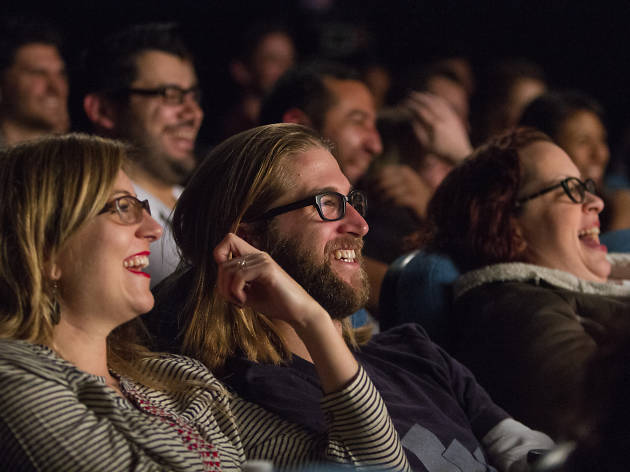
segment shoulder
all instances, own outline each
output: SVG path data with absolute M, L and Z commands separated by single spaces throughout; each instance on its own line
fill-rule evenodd
M 0 375 L 5 378 L 14 375 L 34 375 L 54 379 L 58 378 L 62 374 L 74 368 L 59 358 L 48 347 L 33 344 L 25 341 L 16 340 L 2 339 L 0 342 Z
M 214 375 L 204 364 L 197 360 L 186 356 L 171 354 L 161 354 L 157 356 L 145 359 L 144 363 L 151 372 L 166 380 L 175 380 L 199 382 L 214 384 L 219 382 Z

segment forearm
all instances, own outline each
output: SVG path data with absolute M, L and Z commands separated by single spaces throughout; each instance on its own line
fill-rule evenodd
M 297 425 L 284 421 L 252 404 L 235 397 L 234 409 L 245 446 L 247 459 L 253 458 L 271 460 L 277 468 L 293 468 L 312 462 L 329 461 L 350 464 L 359 468 L 372 468 L 380 470 L 409 470 L 408 464 L 398 437 L 380 396 L 364 371 L 360 368 L 358 373 L 344 388 L 324 396 L 320 402 L 328 423 L 328 432 L 318 435 L 310 432 Z M 252 421 L 253 416 L 258 420 Z
M 293 323 L 294 329 L 305 345 L 317 370 L 324 393 L 334 392 L 346 386 L 355 376 L 358 369 L 358 365 L 354 357 L 348 348 L 338 328 L 334 323 L 327 312 L 317 305 L 308 316 L 304 317 L 300 323 Z

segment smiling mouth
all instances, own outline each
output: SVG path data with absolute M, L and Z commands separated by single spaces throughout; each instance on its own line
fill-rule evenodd
M 585 229 L 580 230 L 578 233 L 578 238 L 581 239 L 591 239 L 597 241 L 599 244 L 599 238 L 600 230 L 598 227 L 594 226 L 593 227 Z
M 578 233 L 579 240 L 587 246 L 592 248 L 606 251 L 606 246 L 601 244 L 599 238 L 600 228 L 594 225 L 593 227 L 580 230 Z
M 336 260 L 340 260 L 344 262 L 351 263 L 356 262 L 356 254 L 354 249 L 339 249 L 334 252 L 334 256 Z
M 149 252 L 143 252 L 127 258 L 123 262 L 124 268 L 133 273 L 143 275 L 147 277 L 151 276 L 142 270 L 149 266 Z

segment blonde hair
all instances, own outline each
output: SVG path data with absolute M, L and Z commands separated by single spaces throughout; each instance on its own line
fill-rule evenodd
M 51 339 L 53 323 L 50 310 L 54 300 L 53 288 L 48 273 L 55 257 L 71 236 L 88 220 L 97 215 L 106 202 L 124 157 L 124 148 L 122 144 L 86 135 L 70 134 L 31 141 L 0 151 L 0 223 L 2 230 L 0 237 L 0 338 L 20 339 L 38 343 L 47 343 Z
M 116 179 L 126 160 L 127 146 L 120 142 L 83 134 L 69 134 L 61 136 L 53 136 L 31 141 L 0 151 L 0 288 L 0 338 L 24 340 L 34 343 L 51 345 L 54 324 L 52 308 L 56 294 L 49 276 L 53 262 L 70 238 L 87 222 L 98 215 L 110 197 Z M 154 356 L 139 343 L 139 320 L 134 320 L 114 330 L 108 338 L 108 365 L 116 371 L 151 386 L 169 386 L 147 374 L 140 360 Z
M 222 299 L 215 291 L 217 267 L 213 257 L 213 250 L 228 232 L 236 232 L 242 222 L 247 222 L 262 214 L 270 204 L 282 195 L 290 184 L 284 162 L 312 148 L 329 148 L 312 129 L 293 124 L 274 124 L 254 128 L 233 136 L 213 149 L 196 171 L 176 206 L 173 221 L 174 235 L 184 261 L 190 268 L 191 285 L 183 309 L 179 314 L 181 323 L 184 327 L 183 352 L 200 360 L 212 369 L 221 368 L 229 357 L 242 354 L 252 361 L 278 363 L 291 357 L 290 351 L 272 323 L 267 317 L 248 308 L 238 308 Z M 268 221 L 249 223 L 253 234 L 264 234 L 268 228 Z M 354 333 L 346 320 L 343 331 L 346 339 L 351 345 L 356 345 Z

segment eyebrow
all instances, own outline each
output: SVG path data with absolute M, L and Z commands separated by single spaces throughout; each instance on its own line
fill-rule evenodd
M 316 195 L 328 192 L 333 192 L 348 195 L 338 190 L 334 187 L 328 186 L 329 187 L 324 187 L 312 189 L 305 193 L 305 196 L 302 198 L 307 198 Z M 355 188 L 351 187 L 350 187 L 349 193 Z
M 134 196 L 132 193 L 126 190 L 120 189 L 116 189 L 112 192 L 111 196 L 114 197 L 119 195 L 121 196 L 125 196 L 129 195 L 130 196 Z

